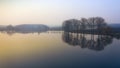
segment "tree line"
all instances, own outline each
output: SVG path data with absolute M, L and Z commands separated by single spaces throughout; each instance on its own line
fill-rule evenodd
M 107 25 L 107 24 L 104 18 L 100 17 L 91 17 L 87 19 L 86 18 L 82 18 L 79 20 L 75 19 L 71 19 L 64 21 L 62 27 L 64 31 L 69 32 L 78 32 L 83 31 L 81 32 L 88 31 L 93 32 L 97 31 L 101 32 L 101 30 L 104 34 L 106 31 L 106 33 L 110 31 L 112 29 L 108 26 Z

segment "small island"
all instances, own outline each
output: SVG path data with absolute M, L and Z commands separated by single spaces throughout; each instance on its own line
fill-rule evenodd
M 119 27 L 117 28 L 112 27 L 112 24 L 110 27 L 109 23 L 108 25 L 104 18 L 100 17 L 91 17 L 87 19 L 85 18 L 81 18 L 81 20 L 73 19 L 71 19 L 64 21 L 62 26 L 64 31 L 67 32 L 76 33 L 80 33 L 95 34 L 106 34 L 104 35 L 108 34 L 106 35 L 111 35 L 120 33 Z

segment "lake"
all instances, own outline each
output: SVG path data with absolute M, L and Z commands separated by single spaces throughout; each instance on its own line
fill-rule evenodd
M 36 33 L 29 33 L 25 34 L 19 33 L 10 34 L 6 33 L 0 33 L 0 68 L 120 68 L 120 41 L 118 37 L 117 38 L 112 36 L 94 35 L 86 34 L 82 34 L 68 33 L 56 31 L 48 31 L 50 32 Z

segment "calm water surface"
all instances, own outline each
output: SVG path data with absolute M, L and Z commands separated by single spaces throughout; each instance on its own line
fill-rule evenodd
M 12 35 L 10 34 L 11 35 L 4 33 L 0 33 L 0 68 L 120 68 L 120 40 L 116 38 L 109 36 L 101 36 L 85 34 L 86 35 L 81 34 L 77 34 L 58 32 L 48 32 L 44 33 L 39 33 L 41 34 L 34 33 L 24 34 L 16 33 Z

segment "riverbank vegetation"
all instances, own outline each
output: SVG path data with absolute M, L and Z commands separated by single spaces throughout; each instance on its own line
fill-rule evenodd
M 100 17 L 91 17 L 87 19 L 86 18 L 82 18 L 79 20 L 75 19 L 71 19 L 64 21 L 62 27 L 65 32 L 69 32 L 80 33 L 89 33 L 102 34 L 100 33 L 105 34 L 112 33 L 112 29 L 113 28 L 109 27 L 104 18 Z

